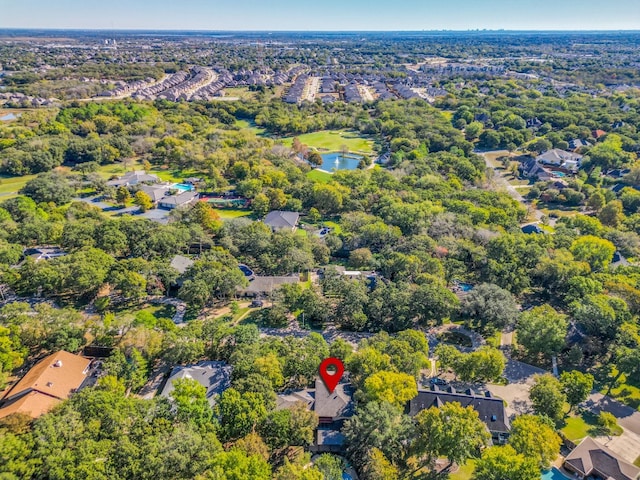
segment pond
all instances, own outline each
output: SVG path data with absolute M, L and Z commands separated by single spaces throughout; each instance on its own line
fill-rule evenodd
M 323 163 L 319 168 L 326 171 L 330 172 L 334 170 L 353 170 L 358 168 L 360 161 L 363 157 L 359 155 L 349 154 L 344 155 L 340 152 L 322 153 Z
M 18 118 L 20 114 L 9 113 L 2 116 L 0 116 L 0 121 L 9 121 L 14 120 Z

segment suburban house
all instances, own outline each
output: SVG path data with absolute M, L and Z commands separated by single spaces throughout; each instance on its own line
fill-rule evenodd
M 504 444 L 509 436 L 510 426 L 509 420 L 505 410 L 503 400 L 492 396 L 490 392 L 487 392 L 483 395 L 476 395 L 471 389 L 464 392 L 456 392 L 451 386 L 446 390 L 442 391 L 435 385 L 429 390 L 419 390 L 418 395 L 409 401 L 405 410 L 412 417 L 416 415 L 421 411 L 435 406 L 439 409 L 444 403 L 457 402 L 464 407 L 470 406 L 479 413 L 479 417 L 486 425 L 488 430 L 491 434 L 494 444 Z
M 168 188 L 166 185 L 141 185 L 139 190 L 147 194 L 151 199 L 154 205 L 157 205 L 160 200 L 167 194 Z
M 87 377 L 91 360 L 65 351 L 59 351 L 44 358 L 28 371 L 24 377 L 11 388 L 0 402 L 0 418 L 17 413 L 26 414 L 34 418 L 42 415 L 64 400 L 68 399 L 72 394 L 80 388 Z
M 522 227 L 521 226 L 521 231 L 526 234 L 539 234 L 544 233 L 544 232 L 540 226 L 536 224 L 530 224 Z
M 583 156 L 572 152 L 568 152 L 560 149 L 551 149 L 536 157 L 536 161 L 539 163 L 561 167 L 574 172 L 579 169 Z
M 172 195 L 171 193 L 175 192 L 171 185 L 166 184 L 162 185 L 143 185 L 138 189 L 149 195 L 154 205 L 157 207 L 170 210 L 181 206 L 190 204 L 198 200 L 199 194 L 193 190 L 185 191 L 181 191 Z
M 158 207 L 161 208 L 171 210 L 178 207 L 190 204 L 198 200 L 199 196 L 198 192 L 192 191 L 185 191 L 175 195 L 166 195 L 160 199 L 158 203 Z
M 299 219 L 299 213 L 288 211 L 271 211 L 264 218 L 263 222 L 270 227 L 273 232 L 282 230 L 294 232 L 296 230 Z
M 180 255 L 175 255 L 171 261 L 169 266 L 176 270 L 182 275 L 194 264 L 194 260 L 184 256 Z
M 174 367 L 160 395 L 169 399 L 171 393 L 174 389 L 174 382 L 179 379 L 184 379 L 186 378 L 195 380 L 206 388 L 206 397 L 210 405 L 214 407 L 216 397 L 221 394 L 231 386 L 231 380 L 232 366 L 223 361 L 202 361 L 196 364 L 188 366 L 178 366 Z
M 144 183 L 158 183 L 159 179 L 156 175 L 148 174 L 144 171 L 131 171 L 133 172 L 128 172 L 122 176 L 114 180 L 108 181 L 107 184 L 108 186 L 112 186 L 117 188 L 123 186 L 128 187 L 138 185 Z
M 284 276 L 255 276 L 251 279 L 250 277 L 248 286 L 238 288 L 238 294 L 240 296 L 254 298 L 269 295 L 281 285 L 289 283 L 298 283 L 300 279 L 299 275 L 295 274 L 296 275 Z
M 632 464 L 623 459 L 606 447 L 600 444 L 590 437 L 586 437 L 565 459 L 564 468 L 573 473 L 580 479 L 625 480 L 637 480 L 640 476 L 640 468 L 636 467 Z
M 616 268 L 622 266 L 627 266 L 631 265 L 629 261 L 621 254 L 619 250 L 616 250 L 613 255 L 610 265 L 612 268 Z
M 550 180 L 554 178 L 552 172 L 543 167 L 535 158 L 529 158 L 523 162 L 521 166 L 522 174 L 525 178 L 537 179 L 541 181 L 545 181 Z
M 568 142 L 569 148 L 573 151 L 577 150 L 582 147 L 586 147 L 591 146 L 589 143 L 581 139 L 573 139 Z
M 36 247 L 25 249 L 24 253 L 25 257 L 29 257 L 33 258 L 37 262 L 43 260 L 48 260 L 59 257 L 67 255 L 67 253 L 59 247 L 55 246 L 51 247 Z
M 296 404 L 301 402 L 318 415 L 319 423 L 314 436 L 314 443 L 309 450 L 314 453 L 343 453 L 345 440 L 341 430 L 345 420 L 353 416 L 355 412 L 355 405 L 353 401 L 354 388 L 349 383 L 340 383 L 331 394 L 322 380 L 316 379 L 314 388 L 278 395 L 276 409 L 292 408 Z

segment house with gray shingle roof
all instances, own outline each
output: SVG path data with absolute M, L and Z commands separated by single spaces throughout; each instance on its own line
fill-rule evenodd
M 112 186 L 117 188 L 123 186 L 128 187 L 137 185 L 143 183 L 158 183 L 159 179 L 156 175 L 148 174 L 144 171 L 134 171 L 126 173 L 122 176 L 117 179 L 107 182 L 107 186 Z
M 158 207 L 171 210 L 184 205 L 188 205 L 194 202 L 196 202 L 199 197 L 198 193 L 194 191 L 185 191 L 174 195 L 166 195 L 160 199 L 158 203 Z
M 176 270 L 182 275 L 194 264 L 194 260 L 187 257 L 180 255 L 175 255 L 169 265 Z
M 270 227 L 273 232 L 284 230 L 290 231 L 292 232 L 296 230 L 299 219 L 299 212 L 283 211 L 271 211 L 264 218 L 263 222 Z
M 160 395 L 169 399 L 174 388 L 174 382 L 179 379 L 192 379 L 196 381 L 206 388 L 206 397 L 212 408 L 215 404 L 215 399 L 231 386 L 231 380 L 232 366 L 223 361 L 202 361 L 194 365 L 174 367 Z

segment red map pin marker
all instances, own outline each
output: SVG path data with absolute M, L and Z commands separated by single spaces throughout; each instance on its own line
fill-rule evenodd
M 319 367 L 319 373 L 330 394 L 333 392 L 340 381 L 344 372 L 344 366 L 341 360 L 334 357 L 323 359 Z M 335 369 L 334 373 L 329 372 L 328 369 L 331 365 Z

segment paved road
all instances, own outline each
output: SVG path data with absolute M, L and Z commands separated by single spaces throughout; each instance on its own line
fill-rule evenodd
M 589 397 L 581 406 L 597 413 L 604 411 L 611 413 L 618 418 L 619 425 L 637 435 L 640 435 L 640 412 L 600 393 L 592 393 Z
M 535 375 L 547 373 L 546 371 L 530 365 L 508 358 L 507 359 L 504 375 L 510 383 L 506 385 L 498 385 L 488 384 L 487 389 L 495 396 L 504 399 L 507 403 L 506 409 L 507 413 L 510 417 L 531 412 L 531 403 L 529 397 L 529 391 Z
M 163 362 L 157 368 L 153 370 L 148 381 L 142 388 L 138 394 L 139 397 L 146 399 L 152 399 L 157 393 L 159 388 L 163 382 L 165 377 L 171 370 L 171 366 Z

